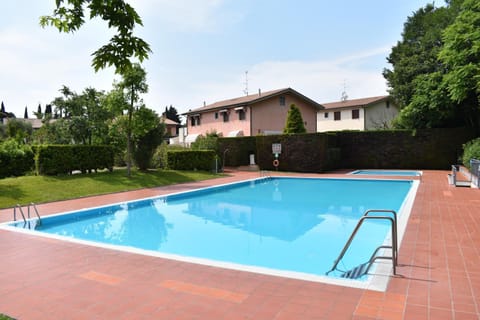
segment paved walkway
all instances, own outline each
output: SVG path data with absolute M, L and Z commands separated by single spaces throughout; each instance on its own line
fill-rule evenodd
M 253 319 L 313 319 L 480 319 L 480 190 L 448 186 L 446 171 L 426 171 L 422 178 L 399 254 L 399 277 L 392 277 L 386 292 L 379 292 L 223 269 L 134 254 L 0 230 L 0 312 L 19 319 Z M 229 177 L 199 182 L 39 205 L 39 212 L 46 214 L 186 190 L 256 177 L 259 173 L 235 172 Z M 12 209 L 0 211 L 0 221 L 11 220 Z

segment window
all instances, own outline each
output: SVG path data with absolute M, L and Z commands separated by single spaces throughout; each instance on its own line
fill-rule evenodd
M 229 120 L 229 116 L 228 112 L 223 112 L 223 122 L 228 122 Z
M 352 110 L 352 119 L 359 119 L 360 117 L 359 109 L 356 109 Z
M 214 119 L 218 119 L 218 112 L 215 112 L 214 115 Z
M 324 118 L 328 118 L 329 116 L 328 112 L 325 112 L 324 114 Z
M 387 99 L 386 103 L 386 107 L 387 109 L 390 108 L 390 103 Z
M 193 115 L 195 116 L 191 116 L 190 120 L 191 122 L 191 127 L 200 125 L 200 115 Z
M 241 110 L 237 110 L 238 114 L 238 119 L 241 120 L 245 120 L 246 118 L 246 114 L 244 109 L 239 109 Z
M 286 105 L 286 101 L 285 96 L 280 96 L 279 98 L 279 102 L 280 106 L 284 106 Z
M 336 111 L 335 113 L 334 111 L 334 120 L 336 121 L 340 121 L 341 119 L 341 113 L 340 111 Z

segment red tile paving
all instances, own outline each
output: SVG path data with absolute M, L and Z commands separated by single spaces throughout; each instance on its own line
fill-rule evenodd
M 391 278 L 386 292 L 371 291 L 199 265 L 38 237 L 0 229 L 0 312 L 21 319 L 237 319 L 356 319 L 480 319 L 480 189 L 454 188 L 448 184 L 446 171 L 426 171 L 422 178 L 399 253 L 398 276 Z M 39 210 L 42 215 L 202 187 L 255 177 L 258 173 L 236 172 L 229 177 L 193 183 L 38 205 Z M 12 209 L 0 211 L 0 221 L 11 221 Z

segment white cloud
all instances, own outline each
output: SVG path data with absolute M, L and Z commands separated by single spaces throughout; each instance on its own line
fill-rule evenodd
M 325 103 L 340 100 L 345 83 L 347 95 L 351 99 L 382 95 L 386 94 L 386 82 L 382 75 L 383 62 L 390 48 L 382 47 L 363 52 L 359 52 L 329 60 L 309 61 L 263 61 L 248 68 L 248 86 L 250 94 L 256 94 L 259 88 L 264 91 L 282 88 L 290 87 L 320 103 Z M 174 79 L 170 79 L 169 83 L 158 84 L 162 92 L 160 101 L 170 101 L 179 111 L 184 112 L 191 108 L 201 107 L 204 100 L 208 104 L 221 100 L 242 96 L 245 88 L 245 72 L 236 67 L 229 70 L 222 70 L 218 72 L 214 72 L 200 82 L 193 82 L 188 88 L 184 82 Z M 152 89 L 157 86 L 153 83 Z

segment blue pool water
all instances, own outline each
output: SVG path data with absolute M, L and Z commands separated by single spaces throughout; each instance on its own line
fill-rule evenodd
M 189 257 L 206 259 L 230 263 L 317 275 L 324 275 L 331 267 L 361 216 L 367 209 L 390 209 L 399 211 L 412 185 L 413 181 L 403 181 L 352 179 L 273 178 L 250 181 L 155 198 L 86 210 L 43 218 L 41 226 L 36 226 L 35 231 L 54 235 Z M 368 260 L 374 249 L 383 243 L 389 231 L 389 225 L 376 221 L 366 221 L 339 267 L 348 269 Z M 23 221 L 14 225 L 23 227 Z
M 352 173 L 352 174 L 359 175 L 375 175 L 396 176 L 410 176 L 412 177 L 417 176 L 421 176 L 421 172 L 417 171 L 405 170 L 357 170 L 353 172 Z

